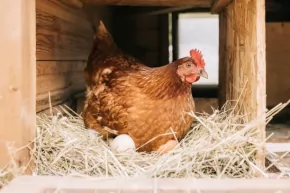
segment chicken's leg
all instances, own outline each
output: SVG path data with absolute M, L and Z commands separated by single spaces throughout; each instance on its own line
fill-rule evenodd
M 168 142 L 161 146 L 160 146 L 156 152 L 162 154 L 164 154 L 168 152 L 173 149 L 173 148 L 177 146 L 178 142 L 179 141 L 173 140 L 169 140 Z

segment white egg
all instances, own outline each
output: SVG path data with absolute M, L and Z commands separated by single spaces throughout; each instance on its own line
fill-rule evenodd
M 112 149 L 120 153 L 124 152 L 128 153 L 133 152 L 135 152 L 135 144 L 133 140 L 129 135 L 125 134 L 121 134 L 113 139 L 114 140 L 109 140 L 110 146 Z

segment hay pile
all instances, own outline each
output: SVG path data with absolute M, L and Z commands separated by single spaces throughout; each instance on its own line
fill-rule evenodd
M 37 118 L 38 127 L 33 156 L 36 166 L 36 175 L 60 175 L 62 176 L 73 174 L 94 176 L 97 177 L 131 177 L 136 176 L 164 178 L 186 178 L 190 177 L 205 178 L 250 178 L 254 176 L 254 172 L 260 171 L 266 176 L 264 172 L 259 170 L 255 161 L 255 157 L 257 150 L 263 145 L 255 138 L 259 133 L 257 127 L 262 123 L 261 120 L 255 120 L 251 122 L 245 122 L 245 115 L 239 115 L 234 114 L 234 109 L 229 107 L 229 105 L 225 105 L 221 111 L 215 110 L 212 115 L 204 113 L 197 115 L 190 113 L 196 118 L 196 122 L 191 130 L 181 142 L 180 145 L 168 154 L 160 156 L 155 153 L 145 154 L 147 153 L 119 154 L 111 150 L 107 142 L 103 141 L 98 133 L 84 129 L 83 121 L 80 116 L 76 116 L 67 109 L 63 109 L 64 113 L 59 113 L 55 116 L 42 115 Z M 272 115 L 284 107 L 286 105 L 280 105 L 273 109 L 267 113 L 267 120 L 271 119 Z
M 220 110 L 213 110 L 213 114 L 190 114 L 197 119 L 191 130 L 181 142 L 179 146 L 169 153 L 161 156 L 155 153 L 142 153 L 118 154 L 112 151 L 106 141 L 102 140 L 98 133 L 85 129 L 81 116 L 77 115 L 67 108 L 62 107 L 63 111 L 51 116 L 44 114 L 37 117 L 37 136 L 34 142 L 34 148 L 32 151 L 32 161 L 36 164 L 35 175 L 58 175 L 62 176 L 71 175 L 81 175 L 99 177 L 128 177 L 141 176 L 151 178 L 188 178 L 192 177 L 201 178 L 252 178 L 257 171 L 267 176 L 267 174 L 259 169 L 255 161 L 256 151 L 263 146 L 256 137 L 259 133 L 257 127 L 264 122 L 258 119 L 250 122 L 245 119 L 246 115 L 238 115 L 234 113 L 234 109 L 238 106 L 231 107 L 229 102 Z M 290 101 L 287 103 L 279 105 L 267 112 L 266 118 L 268 122 L 274 115 L 285 107 Z M 2 183 L 6 182 L 9 169 L 14 168 L 10 165 L 4 170 L 0 172 L 0 181 L 6 179 Z M 14 172 L 12 176 L 19 175 Z

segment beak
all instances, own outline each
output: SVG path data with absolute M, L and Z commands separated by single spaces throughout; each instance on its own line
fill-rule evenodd
M 200 76 L 204 78 L 208 79 L 208 75 L 206 71 L 204 70 L 206 69 L 200 69 Z

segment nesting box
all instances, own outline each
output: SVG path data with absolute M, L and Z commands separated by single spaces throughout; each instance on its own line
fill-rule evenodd
M 147 63 L 165 64 L 168 57 L 168 51 L 166 46 L 159 46 L 168 40 L 163 35 L 169 31 L 161 32 L 168 24 L 164 14 L 189 9 L 196 11 L 201 9 L 209 11 L 213 14 L 219 14 L 219 93 L 219 104 L 222 105 L 226 100 L 237 99 L 242 92 L 246 93 L 245 104 L 246 111 L 251 113 L 252 117 L 262 116 L 266 108 L 266 39 L 265 0 L 147 0 L 15 0 L 1 0 L 0 5 L 1 14 L 0 47 L 2 63 L 0 67 L 1 71 L 0 92 L 0 155 L 0 166 L 4 166 L 8 159 L 5 143 L 1 141 L 14 141 L 19 148 L 34 139 L 36 128 L 36 113 L 47 109 L 51 106 L 67 103 L 71 106 L 76 105 L 73 100 L 85 90 L 83 71 L 93 40 L 93 32 L 92 27 L 96 18 L 104 20 L 108 28 L 116 32 L 119 30 L 132 31 L 132 26 L 121 21 L 121 14 L 114 18 L 114 13 L 118 12 L 118 8 L 114 11 L 106 6 L 140 6 L 147 7 L 154 6 L 153 14 L 162 15 L 155 20 L 143 20 L 136 23 L 140 33 L 136 33 L 137 44 L 142 51 L 156 47 L 155 52 L 148 52 L 143 56 Z M 26 149 L 17 156 L 17 165 L 22 166 L 28 163 L 30 150 Z M 119 38 L 121 43 L 133 37 L 125 33 L 113 33 L 115 37 Z M 264 164 L 264 152 L 260 151 L 258 157 L 262 168 Z M 260 139 L 265 140 L 265 127 L 261 126 L 260 131 Z M 157 25 L 155 31 L 145 26 Z M 284 87 L 290 86 L 284 81 Z M 136 10 L 133 15 L 140 14 Z M 143 10 L 142 14 L 149 14 Z M 289 45 L 285 50 L 289 52 Z

